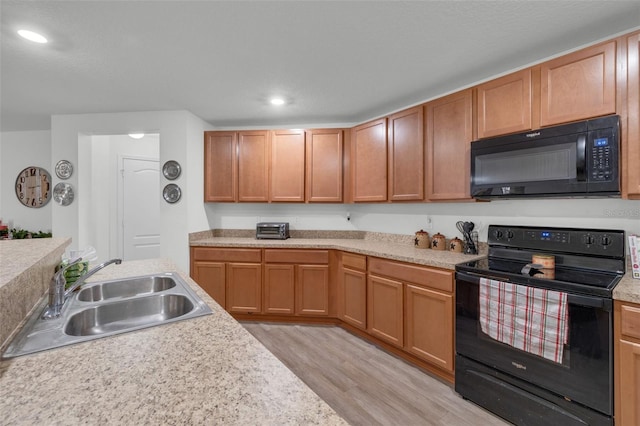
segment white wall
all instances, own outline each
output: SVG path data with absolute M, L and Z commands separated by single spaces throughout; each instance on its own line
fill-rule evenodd
M 621 229 L 629 233 L 640 234 L 640 201 L 608 199 L 561 199 L 511 200 L 484 202 L 438 203 L 350 204 L 346 205 L 286 204 L 246 204 L 206 203 L 206 209 L 211 219 L 211 228 L 234 229 L 255 229 L 255 222 L 273 220 L 290 222 L 291 229 L 321 229 L 360 230 L 411 235 L 422 228 L 432 234 L 439 232 L 450 238 L 459 235 L 455 224 L 458 220 L 475 222 L 481 241 L 486 241 L 488 225 L 493 224 Z M 427 220 L 431 218 L 431 228 Z
M 77 165 L 78 172 L 67 181 L 78 189 L 80 175 L 87 180 L 88 172 L 87 159 L 79 153 L 78 144 L 89 143 L 94 135 L 121 135 L 133 132 L 158 133 L 160 140 L 160 165 L 169 160 L 178 161 L 183 167 L 182 175 L 175 183 L 181 186 L 183 195 L 181 200 L 174 204 L 161 203 L 161 256 L 172 259 L 183 270 L 188 271 L 188 247 L 189 217 L 199 218 L 200 222 L 193 226 L 206 227 L 202 218 L 206 217 L 203 204 L 189 203 L 190 196 L 202 200 L 203 191 L 189 187 L 188 183 L 202 179 L 202 165 L 196 166 L 192 172 L 187 159 L 202 155 L 202 131 L 206 123 L 186 111 L 166 111 L 106 114 L 52 115 L 51 143 L 51 160 L 53 164 L 61 159 L 66 159 Z M 55 205 L 52 210 L 52 227 L 56 235 L 73 237 L 73 244 L 82 247 L 94 244 L 96 236 L 92 235 L 93 219 L 85 210 L 92 204 L 92 199 L 101 195 L 91 191 L 77 191 L 75 202 L 66 207 Z M 161 178 L 161 187 L 170 182 Z M 197 146 L 197 153 L 190 153 Z M 196 175 L 190 178 L 191 172 Z M 192 208 L 199 211 L 188 211 Z
M 54 180 L 55 172 L 51 160 L 50 131 L 26 131 L 24 132 L 1 132 L 0 137 L 0 219 L 12 227 L 26 229 L 32 231 L 49 231 L 53 228 L 51 214 L 53 201 L 40 208 L 29 208 L 21 204 L 15 194 L 15 181 L 19 172 L 29 166 L 37 166 L 45 168 L 51 175 Z

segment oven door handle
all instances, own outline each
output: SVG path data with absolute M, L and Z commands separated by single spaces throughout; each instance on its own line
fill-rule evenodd
M 598 308 L 611 313 L 613 309 L 613 304 L 612 299 L 608 298 L 567 293 L 567 300 L 569 304 L 577 305 L 581 306 Z M 481 276 L 465 272 L 457 271 L 456 274 L 456 280 L 462 280 L 479 285 L 480 279 L 483 278 L 494 279 L 500 281 L 500 278 L 488 276 Z M 511 284 L 523 285 L 527 284 L 522 284 L 511 282 Z M 560 289 L 555 291 L 561 291 Z

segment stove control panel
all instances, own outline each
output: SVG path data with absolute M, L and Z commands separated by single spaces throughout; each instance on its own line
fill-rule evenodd
M 488 244 L 492 246 L 500 246 L 511 248 L 567 252 L 572 253 L 624 258 L 625 235 L 623 230 L 606 230 L 573 228 L 531 227 L 511 226 L 489 225 Z

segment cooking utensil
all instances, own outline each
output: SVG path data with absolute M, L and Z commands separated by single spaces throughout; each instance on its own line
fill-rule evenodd
M 464 221 L 458 221 L 456 224 L 457 229 L 462 233 L 465 243 L 465 248 L 464 253 L 469 254 L 477 254 L 477 248 L 474 242 L 472 237 L 472 233 L 476 225 L 472 222 Z

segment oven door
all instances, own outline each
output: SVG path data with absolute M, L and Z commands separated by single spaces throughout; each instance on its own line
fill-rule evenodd
M 549 391 L 568 401 L 574 401 L 598 411 L 608 416 L 612 416 L 612 382 L 613 378 L 612 341 L 612 300 L 606 298 L 568 294 L 568 338 L 564 348 L 562 362 L 557 363 L 497 341 L 482 332 L 479 320 L 479 283 L 481 276 L 464 272 L 456 272 L 456 354 L 467 358 Z

